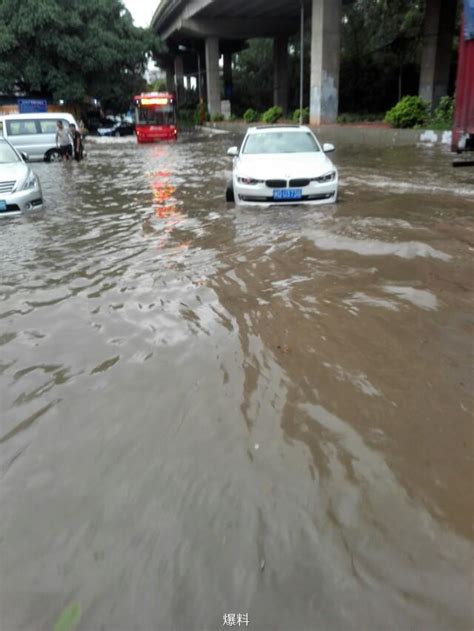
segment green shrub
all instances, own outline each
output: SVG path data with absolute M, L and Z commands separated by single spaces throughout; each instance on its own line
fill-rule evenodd
M 257 111 L 251 108 L 250 108 L 245 111 L 243 117 L 245 121 L 245 122 L 250 123 L 255 122 L 259 120 L 259 115 Z
M 194 118 L 194 111 L 186 109 L 180 109 L 178 113 L 177 120 L 178 125 L 180 129 L 185 129 L 193 127 L 195 123 Z
M 277 122 L 282 116 L 283 112 L 282 108 L 278 106 L 273 106 L 263 113 L 261 117 L 261 121 L 266 124 L 273 124 Z
M 235 114 L 231 114 L 229 118 L 229 122 L 234 122 L 238 120 L 238 118 Z
M 303 124 L 308 124 L 309 122 L 309 115 L 310 117 L 309 108 L 307 107 L 302 110 L 303 115 L 302 120 Z M 301 110 L 300 109 L 296 109 L 293 114 L 292 119 L 294 123 L 299 123 Z
M 193 118 L 195 126 L 196 125 L 200 125 L 201 123 L 201 119 L 203 119 L 203 121 L 210 121 L 210 115 L 207 107 L 202 106 L 198 104 L 195 110 L 194 111 Z
M 385 114 L 385 121 L 389 123 L 394 127 L 401 128 L 407 128 L 424 125 L 428 117 L 429 104 L 418 96 L 405 96 L 391 109 Z
M 430 126 L 443 129 L 450 129 L 452 126 L 454 115 L 454 97 L 445 96 L 440 99 L 438 106 L 433 113 L 430 120 Z
M 212 121 L 215 122 L 219 122 L 224 121 L 224 117 L 222 113 L 214 113 L 211 118 Z

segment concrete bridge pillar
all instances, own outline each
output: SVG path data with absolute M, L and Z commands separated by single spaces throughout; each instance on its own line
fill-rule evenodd
M 311 61 L 310 108 L 310 124 L 316 126 L 323 124 L 336 122 L 338 113 L 339 95 L 340 52 L 341 30 L 341 0 L 312 0 L 312 28 Z
M 219 71 L 219 60 L 220 56 L 219 49 L 219 41 L 217 37 L 207 37 L 205 43 L 206 70 L 207 88 L 207 99 L 209 112 L 211 116 L 214 114 L 221 112 L 220 74 Z
M 284 115 L 288 110 L 288 36 L 280 35 L 274 38 L 273 43 L 274 82 L 273 95 L 273 104 L 282 108 Z
M 232 64 L 232 53 L 224 53 L 223 58 L 223 63 L 224 85 L 224 94 L 225 98 L 230 100 L 232 98 L 233 92 Z
M 175 77 L 176 93 L 178 104 L 179 106 L 180 101 L 183 96 L 184 92 L 184 69 L 183 58 L 180 56 L 176 56 L 174 59 L 174 71 Z
M 165 67 L 166 81 L 166 88 L 169 93 L 174 93 L 175 91 L 174 71 L 172 66 L 168 65 Z
M 420 77 L 419 96 L 429 102 L 434 110 L 441 97 L 448 94 L 452 51 L 457 4 L 457 0 L 427 0 L 423 36 L 423 46 Z

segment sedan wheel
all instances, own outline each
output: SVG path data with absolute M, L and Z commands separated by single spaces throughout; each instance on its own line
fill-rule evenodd
M 121 136 L 120 131 L 116 130 L 118 131 L 115 131 L 114 135 L 115 137 L 119 137 Z
M 232 182 L 229 182 L 226 187 L 226 202 L 233 202 L 235 201 L 235 197 Z

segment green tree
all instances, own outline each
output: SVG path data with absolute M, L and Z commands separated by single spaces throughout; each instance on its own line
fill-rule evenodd
M 356 0 L 344 3 L 343 16 L 340 96 L 341 111 L 354 111 L 354 103 L 357 111 L 382 112 L 408 92 L 417 93 L 422 31 L 425 4 L 424 0 Z
M 273 45 L 271 39 L 256 39 L 249 41 L 248 48 L 234 56 L 233 89 L 234 87 L 233 107 L 234 111 L 242 115 L 249 107 L 259 111 L 265 110 L 272 105 L 273 75 Z
M 68 102 L 81 103 L 86 95 L 100 99 L 104 108 L 118 113 L 127 108 L 134 93 L 144 87 L 143 73 L 149 56 L 157 53 L 160 47 L 159 40 L 148 30 L 134 26 L 131 16 L 120 0 L 20 0 L 0 0 L 0 91 L 8 93 L 18 90 L 32 95 L 39 94 L 56 100 L 63 99 Z

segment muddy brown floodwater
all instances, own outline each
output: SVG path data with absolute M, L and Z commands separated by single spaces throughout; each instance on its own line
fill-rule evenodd
M 51 631 L 66 607 L 74 604 L 80 614 L 79 631 L 209 631 L 222 629 L 224 613 L 249 613 L 249 629 L 274 631 L 419 630 L 463 631 L 473 628 L 473 443 L 472 298 L 474 235 L 474 175 L 471 169 L 452 170 L 450 154 L 434 147 L 387 149 L 340 146 L 334 158 L 343 178 L 339 205 L 315 208 L 237 209 L 223 202 L 223 186 L 231 165 L 225 153 L 235 137 L 184 136 L 174 145 L 139 146 L 127 138 L 89 142 L 89 157 L 81 164 L 36 164 L 48 205 L 44 212 L 0 222 L 1 297 L 0 544 L 0 624 L 2 631 Z

